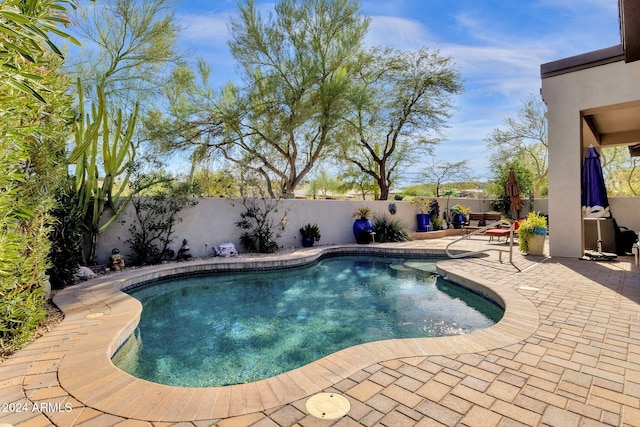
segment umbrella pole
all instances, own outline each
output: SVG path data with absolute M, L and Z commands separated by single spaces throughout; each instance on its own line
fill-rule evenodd
M 601 218 L 597 218 L 596 222 L 597 224 L 597 248 L 599 253 L 602 254 L 602 244 L 601 231 L 601 227 L 600 222 Z

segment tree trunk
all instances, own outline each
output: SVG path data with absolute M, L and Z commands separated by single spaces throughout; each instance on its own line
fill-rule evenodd
M 378 187 L 379 185 L 380 194 L 378 200 L 388 200 L 389 194 L 389 186 L 384 178 L 378 180 Z

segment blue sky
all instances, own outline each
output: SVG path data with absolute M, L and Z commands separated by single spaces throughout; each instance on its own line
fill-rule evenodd
M 360 2 L 362 13 L 372 18 L 366 44 L 412 49 L 425 46 L 452 56 L 464 80 L 465 92 L 454 100 L 456 109 L 444 134 L 446 140 L 439 145 L 435 155 L 438 160 L 449 161 L 469 160 L 476 177 L 483 179 L 489 178 L 487 149 L 483 140 L 508 117 L 515 115 L 524 99 L 540 92 L 540 64 L 620 44 L 617 0 L 540 0 L 520 1 L 498 0 L 369 0 Z M 184 28 L 179 43 L 207 61 L 212 68 L 213 85 L 220 85 L 237 78 L 234 72 L 234 63 L 227 46 L 229 18 L 237 12 L 237 2 L 233 0 L 184 0 L 177 10 L 178 21 Z M 266 11 L 273 7 L 273 2 L 257 0 L 256 4 Z

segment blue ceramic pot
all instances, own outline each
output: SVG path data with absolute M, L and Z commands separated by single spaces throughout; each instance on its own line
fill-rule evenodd
M 424 232 L 429 231 L 430 227 L 430 215 L 428 214 L 418 214 L 416 215 L 417 223 L 417 231 L 420 232 Z
M 305 236 L 302 239 L 302 243 L 303 247 L 312 247 L 314 243 L 315 239 L 313 237 Z
M 371 242 L 371 233 L 373 230 L 373 226 L 370 220 L 366 219 L 358 219 L 354 221 L 353 228 L 353 232 L 357 243 L 362 244 L 366 244 Z
M 464 214 L 458 213 L 460 214 L 454 214 L 453 217 L 452 223 L 455 229 L 460 229 L 462 226 L 466 221 L 466 217 Z

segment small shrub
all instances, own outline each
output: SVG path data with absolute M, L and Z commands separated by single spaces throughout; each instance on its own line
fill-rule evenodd
M 135 220 L 128 229 L 132 237 L 125 241 L 136 256 L 131 263 L 135 265 L 150 264 L 157 264 L 174 256 L 174 251 L 168 247 L 174 240 L 174 229 L 176 224 L 183 220 L 177 215 L 183 208 L 197 205 L 197 201 L 189 196 L 189 188 L 185 185 L 175 184 L 173 180 L 161 175 L 142 175 L 133 182 L 133 188 L 140 191 L 144 189 L 153 191 L 144 196 L 133 199 L 132 203 L 134 210 Z
M 371 215 L 371 209 L 368 207 L 363 206 L 358 208 L 352 213 L 352 217 L 357 219 L 364 220 L 370 219 Z
M 250 198 L 244 197 L 242 203 L 246 210 L 241 215 L 241 219 L 234 224 L 239 228 L 245 230 L 240 237 L 240 242 L 245 249 L 252 252 L 267 253 L 275 252 L 279 246 L 275 239 L 279 238 L 286 225 L 286 212 L 279 221 L 275 220 L 272 216 L 278 212 L 279 200 L 275 199 L 261 198 L 254 197 Z
M 384 243 L 385 242 L 401 242 L 410 240 L 410 236 L 404 223 L 397 219 L 391 218 L 385 215 L 385 216 L 375 218 L 373 226 L 373 231 L 376 233 L 375 238 L 376 242 Z
M 320 230 L 318 224 L 310 224 L 310 223 L 299 229 L 302 236 L 305 237 L 313 238 L 316 242 L 320 240 L 321 238 Z

